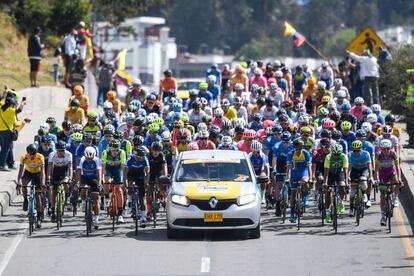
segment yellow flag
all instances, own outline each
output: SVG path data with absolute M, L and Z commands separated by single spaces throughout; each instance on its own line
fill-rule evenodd
M 93 59 L 93 46 L 92 39 L 90 37 L 86 36 L 85 37 L 85 38 L 87 46 L 87 59 Z
M 125 70 L 125 64 L 127 49 L 124 49 L 120 52 L 119 52 L 116 58 L 114 63 L 115 67 L 115 70 L 121 70 L 121 71 Z
M 284 37 L 293 36 L 296 32 L 295 28 L 286 21 L 284 23 L 285 25 Z

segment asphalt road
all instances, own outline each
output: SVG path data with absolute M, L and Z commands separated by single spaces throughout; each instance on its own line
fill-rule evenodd
M 359 227 L 355 226 L 354 220 L 345 216 L 340 218 L 338 235 L 333 234 L 330 226 L 321 227 L 314 205 L 305 215 L 302 229 L 298 232 L 295 225 L 289 223 L 283 224 L 268 211 L 263 210 L 262 219 L 262 237 L 257 240 L 245 240 L 237 233 L 229 231 L 211 232 L 190 232 L 178 240 L 166 240 L 165 213 L 161 214 L 160 226 L 155 229 L 150 227 L 140 230 L 138 236 L 134 235 L 132 221 L 129 217 L 124 225 L 116 226 L 116 231 L 112 232 L 109 219 L 104 213 L 101 217 L 102 227 L 87 238 L 81 213 L 75 218 L 65 215 L 63 228 L 57 231 L 55 225 L 46 220 L 42 228 L 35 232 L 33 236 L 28 237 L 26 214 L 21 209 L 22 198 L 18 197 L 0 220 L 0 275 L 193 275 L 201 273 L 209 273 L 213 275 L 401 275 L 412 275 L 414 270 L 414 251 L 412 245 L 412 233 L 402 207 L 396 209 L 393 221 L 393 231 L 390 235 L 379 224 L 379 206 L 375 203 L 367 212 Z M 28 126 L 15 151 L 22 152 L 24 143 L 30 141 L 36 127 L 47 117 L 51 115 L 61 120 L 63 111 L 56 109 L 33 113 L 34 124 Z

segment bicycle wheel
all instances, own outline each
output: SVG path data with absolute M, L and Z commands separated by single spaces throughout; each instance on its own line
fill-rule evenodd
M 115 191 L 114 189 L 111 196 L 110 208 L 111 212 L 110 215 L 112 218 L 112 231 L 115 231 L 115 226 L 117 214 L 116 202 L 116 198 Z
M 60 226 L 61 212 L 60 208 L 61 202 L 61 198 L 60 194 L 61 195 L 60 191 L 57 191 L 56 198 L 56 202 L 55 204 L 56 208 L 55 207 L 56 213 L 56 223 L 57 229 L 58 231 Z
M 77 214 L 77 209 L 78 199 L 78 195 L 77 191 L 73 191 L 71 195 L 71 202 L 72 206 L 73 216 L 74 218 Z
M 299 232 L 300 228 L 300 223 L 302 208 L 302 199 L 300 193 L 300 191 L 298 190 L 296 198 L 296 207 L 297 223 L 297 229 Z
M 320 190 L 319 199 L 319 209 L 321 213 L 321 218 L 322 226 L 326 225 L 325 224 L 326 213 L 325 198 L 325 194 L 323 190 Z
M 138 195 L 137 195 L 133 203 L 133 210 L 135 226 L 135 233 L 136 237 L 138 235 L 139 221 L 140 218 L 139 213 L 140 212 L 139 207 L 139 199 Z
M 332 208 L 333 222 L 333 228 L 335 232 L 336 235 L 337 233 L 337 220 L 338 216 L 337 209 L 337 198 L 336 189 L 334 189 L 333 202 Z
M 34 228 L 34 211 L 32 207 L 32 200 L 30 197 L 29 202 L 29 210 L 28 214 L 29 222 L 29 236 L 31 236 L 33 232 Z
M 157 190 L 155 186 L 155 184 L 152 189 L 152 211 L 153 223 L 153 227 L 156 228 L 157 209 Z
M 86 232 L 88 237 L 91 232 L 92 226 L 92 212 L 91 208 L 92 208 L 90 199 L 89 196 L 86 200 L 85 204 L 86 204 L 85 208 L 85 212 L 86 228 Z
M 392 209 L 391 195 L 389 192 L 387 195 L 386 208 L 387 224 L 388 228 L 388 232 L 391 233 L 392 229 L 390 228 L 392 227 L 391 223 L 391 219 L 393 210 Z

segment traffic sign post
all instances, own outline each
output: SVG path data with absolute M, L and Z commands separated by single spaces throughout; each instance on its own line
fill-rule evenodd
M 361 55 L 364 51 L 368 49 L 374 56 L 378 57 L 378 52 L 377 48 L 378 46 L 382 46 L 384 48 L 388 48 L 387 46 L 371 27 L 366 27 L 347 45 L 346 50 L 347 50 L 356 54 Z

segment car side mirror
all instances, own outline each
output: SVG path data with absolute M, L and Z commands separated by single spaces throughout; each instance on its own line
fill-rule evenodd
M 256 177 L 256 182 L 261 184 L 264 183 L 268 182 L 268 177 L 264 175 L 261 175 Z
M 169 177 L 165 176 L 160 176 L 158 180 L 160 184 L 167 185 L 171 185 L 171 181 Z

